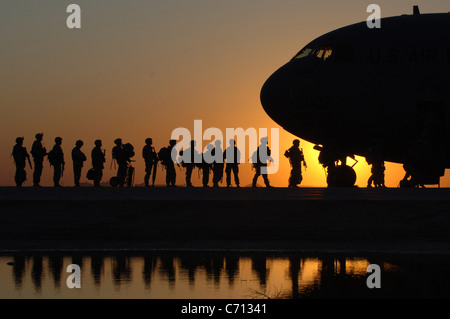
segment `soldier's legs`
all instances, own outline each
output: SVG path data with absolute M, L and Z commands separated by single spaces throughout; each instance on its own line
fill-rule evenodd
M 259 166 L 255 168 L 256 172 L 255 170 L 255 175 L 254 175 L 252 183 L 252 187 L 256 187 L 256 185 L 258 178 L 261 174 L 261 170 Z
M 62 170 L 61 165 L 55 165 L 54 168 L 54 174 L 53 178 L 54 186 L 56 187 L 61 185 L 59 184 L 62 173 Z
M 191 165 L 190 165 L 186 167 L 186 186 L 188 187 L 192 186 L 191 180 L 192 172 L 194 167 Z
M 16 166 L 15 178 L 15 182 L 17 187 L 21 187 L 26 178 L 26 172 L 23 167 L 19 166 Z
M 266 186 L 266 187 L 270 187 L 270 183 L 268 177 L 268 175 L 266 174 L 262 174 L 264 181 L 264 182 Z
M 170 182 L 172 186 L 175 186 L 176 184 L 176 173 L 175 166 L 172 166 L 172 170 Z
M 34 165 L 33 180 L 33 185 L 35 186 L 39 186 L 40 181 L 42 173 L 43 167 L 43 161 L 34 161 Z
M 232 168 L 233 172 L 236 185 L 237 186 L 239 187 L 240 181 L 239 183 L 239 178 L 238 173 L 239 175 L 239 169 L 238 165 L 234 165 Z
M 204 187 L 208 186 L 209 180 L 209 173 L 210 169 L 209 166 L 205 166 L 202 168 L 203 178 L 203 185 Z
M 219 183 L 222 179 L 223 177 L 223 173 L 224 169 L 223 165 L 219 164 L 215 164 L 214 167 L 213 185 L 216 187 L 219 187 Z
M 231 165 L 226 165 L 225 174 L 226 172 L 226 179 L 227 187 L 230 186 L 231 186 L 231 173 L 232 169 Z
M 289 180 L 289 187 L 297 187 L 297 185 L 301 183 L 302 179 L 301 168 L 301 166 L 296 166 L 292 167 Z
M 171 165 L 167 165 L 166 168 L 166 185 L 169 186 L 174 186 L 175 184 L 176 177 L 176 173 L 174 165 L 173 164 Z
M 152 171 L 153 165 L 152 163 L 146 163 L 145 166 L 145 171 L 146 173 L 144 178 L 144 182 L 146 186 L 149 186 L 149 182 Z
M 81 176 L 82 167 L 80 166 L 81 167 L 74 166 L 74 182 L 75 186 L 79 186 L 79 184 Z
M 94 168 L 95 173 L 94 180 L 94 186 L 100 186 L 100 182 L 102 178 L 103 174 L 103 172 L 101 168 Z
M 119 182 L 119 186 L 124 186 L 125 181 L 127 173 L 127 168 L 129 168 L 125 165 L 119 165 L 118 169 L 117 176 Z

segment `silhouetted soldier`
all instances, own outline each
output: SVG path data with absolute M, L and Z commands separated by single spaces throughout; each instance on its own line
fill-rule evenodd
M 239 187 L 240 182 L 239 181 L 239 165 L 241 157 L 241 154 L 239 150 L 236 146 L 236 143 L 234 139 L 229 139 L 229 147 L 224 151 L 223 156 L 224 160 L 226 160 L 226 165 L 225 169 L 226 177 L 227 187 L 231 187 L 231 174 L 233 173 L 236 186 Z
M 307 167 L 304 157 L 303 151 L 299 148 L 300 144 L 300 140 L 295 139 L 291 148 L 284 153 L 285 157 L 289 158 L 291 166 L 291 170 L 289 180 L 289 187 L 298 187 L 299 184 L 301 184 L 303 178 L 302 175 L 302 164 Z
M 265 183 L 266 187 L 271 187 L 268 178 L 267 172 L 263 171 L 267 169 L 267 161 L 273 162 L 273 160 L 270 156 L 272 152 L 268 146 L 268 142 L 266 136 L 260 139 L 260 144 L 255 152 L 252 157 L 253 161 L 253 166 L 255 169 L 255 173 L 252 184 L 252 187 L 256 187 L 256 184 L 259 176 L 262 175 Z
M 405 162 L 403 166 L 406 172 L 404 177 L 400 185 L 402 187 L 419 187 L 425 188 L 425 180 L 427 173 L 427 168 L 431 161 L 429 157 L 429 149 L 425 140 L 419 139 L 416 143 L 411 143 L 407 152 L 407 156 Z
M 215 143 L 215 147 L 211 152 L 212 156 L 214 157 L 213 168 L 213 186 L 215 187 L 219 187 L 219 183 L 222 181 L 223 177 L 224 168 L 223 153 L 220 140 L 216 140 Z M 216 154 L 220 154 L 218 159 L 216 155 Z
M 202 181 L 203 187 L 208 187 L 209 182 L 209 178 L 210 172 L 212 168 L 212 160 L 213 156 L 212 155 L 212 151 L 214 147 L 211 143 L 206 146 L 206 150 L 202 157 Z
M 342 157 L 335 149 L 335 145 L 336 143 L 334 139 L 322 147 L 316 145 L 314 148 L 315 149 L 320 151 L 318 159 L 320 164 L 326 169 L 327 173 L 327 181 L 328 187 L 335 186 L 337 182 L 336 180 L 337 162 Z
M 115 160 L 118 166 L 117 174 L 118 184 L 120 187 L 124 186 L 128 168 L 128 163 L 126 155 L 123 149 L 122 141 L 123 140 L 119 138 L 114 141 L 116 145 L 112 150 L 112 156 L 113 160 Z
M 25 172 L 26 161 L 28 160 L 31 169 L 31 164 L 30 157 L 25 147 L 23 147 L 23 143 L 24 139 L 23 137 L 19 137 L 17 138 L 16 139 L 16 143 L 14 147 L 13 148 L 12 154 L 16 167 L 15 178 L 15 182 L 17 187 L 21 187 L 23 183 L 26 179 L 26 170 Z
M 43 137 L 43 133 L 39 133 L 35 135 L 36 139 L 33 143 L 31 150 L 31 154 L 33 157 L 34 165 L 33 182 L 33 186 L 38 187 L 40 182 L 41 177 L 43 168 L 43 164 L 44 158 L 47 154 L 46 148 L 43 147 L 42 142 Z
M 144 159 L 145 163 L 145 171 L 146 173 L 144 178 L 145 186 L 149 187 L 149 183 L 150 177 L 153 171 L 153 186 L 154 186 L 156 170 L 158 159 L 157 153 L 152 145 L 152 139 L 148 137 L 145 141 L 146 145 L 143 148 L 142 155 Z
M 55 188 L 56 187 L 60 187 L 61 185 L 59 184 L 60 180 L 63 175 L 65 165 L 64 156 L 61 146 L 62 142 L 62 138 L 60 137 L 56 137 L 55 140 L 55 144 L 53 148 L 48 154 L 48 159 L 50 163 L 51 167 L 52 165 L 54 169 L 54 174 L 53 179 Z
M 166 167 L 166 183 L 167 187 L 175 187 L 176 181 L 176 177 L 175 164 L 173 160 L 171 155 L 173 149 L 176 144 L 176 140 L 170 140 L 169 145 L 168 147 L 164 147 L 159 150 L 158 157 L 160 161 L 161 159 L 161 164 Z
M 77 141 L 76 142 L 75 146 L 73 149 L 71 154 L 72 156 L 74 175 L 74 183 L 76 187 L 77 187 L 81 186 L 79 185 L 81 174 L 82 169 L 84 161 L 87 159 L 85 155 L 81 150 L 81 148 L 84 144 L 83 141 L 79 140 Z
M 367 164 L 372 165 L 371 172 L 372 174 L 369 178 L 367 188 L 371 188 L 373 183 L 375 187 L 385 187 L 384 177 L 385 165 L 383 158 L 383 154 L 382 145 L 381 141 L 377 140 L 372 147 L 370 147 L 367 153 L 366 158 Z
M 95 142 L 95 146 L 92 150 L 91 154 L 92 164 L 94 171 L 94 187 L 99 187 L 103 174 L 104 164 L 106 160 L 105 157 L 105 150 L 101 149 L 102 144 L 102 140 L 96 140 Z
M 180 155 L 182 158 L 182 166 L 186 168 L 186 185 L 187 187 L 191 187 L 193 186 L 191 180 L 191 178 L 193 170 L 196 166 L 200 167 L 202 163 L 196 163 L 197 158 L 198 159 L 202 157 L 201 156 L 197 151 L 195 148 L 196 144 L 196 140 L 192 140 L 190 143 L 190 147 L 184 150 L 180 151 Z

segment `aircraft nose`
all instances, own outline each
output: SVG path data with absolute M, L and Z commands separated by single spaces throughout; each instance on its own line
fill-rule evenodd
M 293 98 L 292 93 L 292 85 L 294 81 L 293 73 L 289 65 L 285 65 L 278 70 L 267 79 L 261 90 L 260 97 L 261 103 L 266 113 L 276 122 L 278 122 L 282 120 L 284 110 L 285 110 Z

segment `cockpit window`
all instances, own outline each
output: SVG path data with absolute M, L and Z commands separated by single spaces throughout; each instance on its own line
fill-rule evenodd
M 348 43 L 339 43 L 332 46 L 328 45 L 329 46 L 311 47 L 307 47 L 301 50 L 293 59 L 301 59 L 307 57 L 315 57 L 320 59 L 324 61 L 343 62 L 352 62 L 354 58 L 353 50 L 353 46 Z
M 325 61 L 332 55 L 333 51 L 334 50 L 330 47 L 321 47 L 318 51 L 317 49 L 316 56 L 319 58 Z
M 324 46 L 317 49 L 309 48 L 305 48 L 301 51 L 295 57 L 295 59 L 300 59 L 309 56 L 313 55 L 325 61 L 332 55 L 333 51 L 332 47 L 328 46 Z
M 308 56 L 312 54 L 314 50 L 310 48 L 304 48 L 304 49 L 300 51 L 297 55 L 296 57 L 295 55 L 295 59 L 300 59 Z

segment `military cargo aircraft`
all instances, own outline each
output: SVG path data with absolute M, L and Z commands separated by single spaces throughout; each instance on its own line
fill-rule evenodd
M 421 14 L 415 6 L 414 14 L 380 19 L 381 28 L 369 28 L 366 21 L 341 28 L 321 36 L 308 44 L 288 62 L 267 79 L 262 88 L 260 97 L 263 108 L 271 118 L 289 132 L 316 145 L 315 149 L 320 150 L 319 161 L 328 168 L 328 186 L 353 186 L 356 180 L 356 173 L 347 163 L 347 158 L 356 155 L 366 157 L 373 145 L 382 145 L 382 160 L 390 162 L 403 163 L 406 173 L 403 186 L 416 186 L 428 184 L 438 184 L 446 169 L 450 166 L 450 13 Z M 414 182 L 406 183 L 410 175 Z

